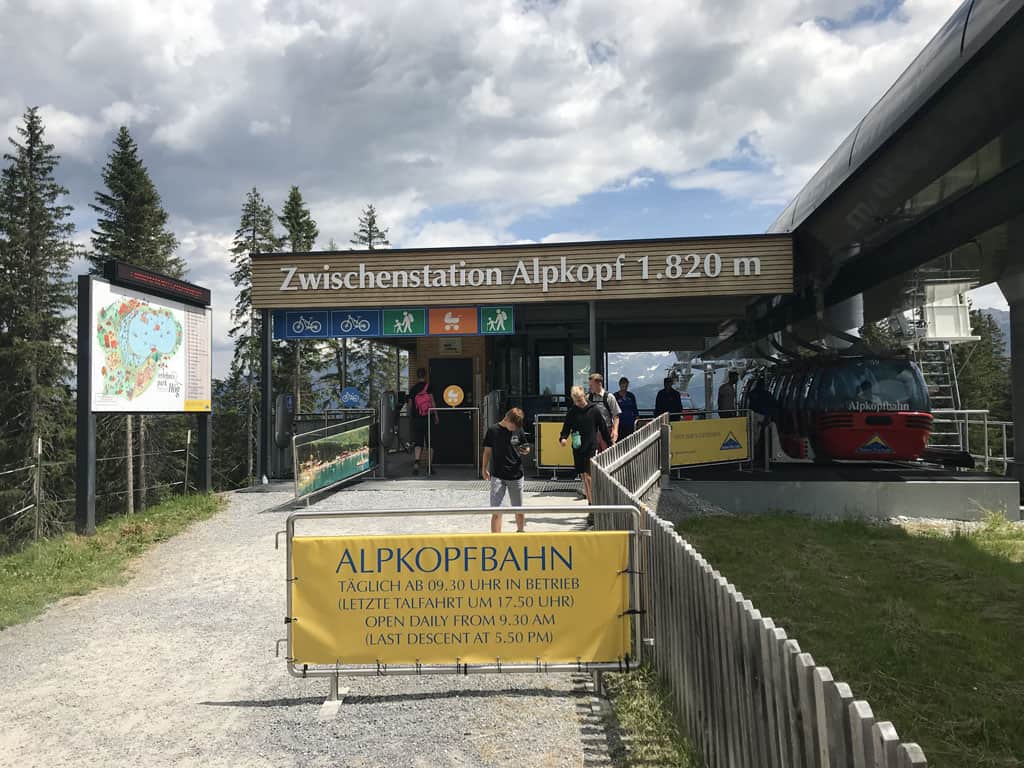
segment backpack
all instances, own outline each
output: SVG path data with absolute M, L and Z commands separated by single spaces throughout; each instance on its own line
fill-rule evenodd
M 614 397 L 606 390 L 603 398 L 593 399 L 590 401 L 598 410 L 607 428 L 611 429 L 613 420 L 611 413 L 611 409 L 608 405 L 607 400 L 608 397 Z
M 432 396 L 428 389 L 425 386 L 424 389 L 417 393 L 414 398 L 414 404 L 416 412 L 418 416 L 425 417 L 429 415 L 429 410 L 433 407 Z

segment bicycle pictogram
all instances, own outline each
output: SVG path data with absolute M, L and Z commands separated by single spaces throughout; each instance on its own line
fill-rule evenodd
M 301 315 L 292 323 L 292 332 L 295 334 L 301 334 L 306 333 L 317 334 L 321 332 L 322 328 L 321 322 L 315 318 L 308 318 Z
M 348 314 L 346 318 L 339 325 L 341 332 L 348 333 L 355 331 L 364 333 L 369 331 L 371 327 L 370 321 L 366 319 Z

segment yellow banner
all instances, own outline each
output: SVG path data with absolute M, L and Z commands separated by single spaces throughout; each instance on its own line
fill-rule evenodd
M 292 543 L 292 656 L 295 664 L 435 664 L 517 662 L 617 661 L 630 652 L 629 587 L 629 532 L 606 532 L 333 537 L 296 537 Z
M 572 451 L 567 440 L 567 446 L 562 446 L 559 441 L 559 437 L 563 422 L 552 421 L 548 422 L 537 422 L 537 428 L 539 435 L 535 437 L 538 447 L 537 465 L 545 467 L 573 467 L 574 463 Z
M 747 416 L 728 418 L 670 422 L 671 433 L 670 446 L 672 467 L 748 460 L 749 454 Z
M 211 411 L 211 400 L 192 400 L 186 399 L 184 402 L 184 406 L 183 410 L 186 412 L 207 412 Z

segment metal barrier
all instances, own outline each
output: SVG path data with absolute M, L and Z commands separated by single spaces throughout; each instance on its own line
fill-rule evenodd
M 338 678 L 343 675 L 361 676 L 447 674 L 514 673 L 627 671 L 632 668 L 643 641 L 640 623 L 634 619 L 631 630 L 633 654 L 618 662 L 602 662 L 548 663 L 539 658 L 534 663 L 504 663 L 498 658 L 494 664 L 466 664 L 456 657 L 450 664 L 381 665 L 346 665 L 340 661 L 333 665 L 296 665 L 294 661 L 292 625 L 297 620 L 293 613 L 293 542 L 296 537 L 296 525 L 301 522 L 350 520 L 374 517 L 468 516 L 492 516 L 495 508 L 481 508 L 386 510 L 332 512 L 297 512 L 288 516 L 285 531 L 279 531 L 275 539 L 275 549 L 279 547 L 280 534 L 286 534 L 286 638 L 281 641 L 287 644 L 287 665 L 289 674 L 300 678 L 322 677 L 331 678 L 331 698 L 336 700 L 338 693 Z M 638 567 L 643 532 L 640 527 L 640 514 L 635 506 L 588 507 L 598 520 L 610 516 L 631 522 L 624 527 L 614 529 L 630 531 L 629 567 L 626 572 L 630 578 L 629 609 L 623 619 L 644 615 L 646 608 L 640 586 L 642 568 Z M 530 507 L 531 514 L 548 515 L 580 515 L 582 509 L 577 506 Z
M 643 636 L 653 638 L 642 654 L 668 688 L 679 724 L 700 748 L 707 766 L 734 768 L 842 766 L 926 767 L 926 758 L 917 743 L 901 743 L 892 722 L 876 721 L 868 702 L 855 699 L 847 683 L 835 681 L 829 668 L 817 665 L 812 656 L 762 613 L 642 500 L 652 487 L 651 466 L 660 461 L 667 475 L 669 443 L 667 418 L 663 416 L 591 461 L 594 504 L 637 506 L 641 515 L 641 528 L 650 530 L 650 556 L 640 565 L 647 575 L 642 595 L 649 612 L 641 617 Z M 627 522 L 620 516 L 594 520 L 598 529 Z M 638 469 L 627 468 L 634 461 Z
M 574 469 L 574 463 L 571 449 L 559 445 L 556 437 L 553 443 L 548 430 L 557 424 L 559 432 L 566 417 L 565 413 L 535 414 L 533 425 L 535 448 L 535 464 L 538 474 L 544 470 L 552 470 L 553 479 L 557 469 Z M 552 458 L 552 454 L 558 453 L 563 457 L 561 461 L 557 458 Z
M 480 475 L 481 448 L 480 409 L 476 407 L 443 407 L 429 409 L 427 419 L 427 468 L 429 476 L 432 466 L 433 448 L 432 435 L 433 415 L 457 412 L 471 412 L 473 421 L 472 428 L 474 443 L 474 462 L 470 465 L 475 467 L 476 475 Z
M 934 425 L 952 425 L 958 438 L 955 448 L 970 454 L 976 461 L 980 461 L 984 472 L 990 472 L 992 464 L 1001 465 L 1002 475 L 1006 474 L 1008 465 L 1015 457 L 1009 447 L 1013 437 L 1014 422 L 989 419 L 989 410 L 973 409 L 936 409 L 932 411 Z M 976 437 L 979 427 L 981 431 L 981 452 L 976 452 L 972 437 Z
M 371 472 L 378 466 L 380 439 L 375 412 L 371 411 L 369 415 L 303 433 L 292 438 L 295 498 L 308 497 Z

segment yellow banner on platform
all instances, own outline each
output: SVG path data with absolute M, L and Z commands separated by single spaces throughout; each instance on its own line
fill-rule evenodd
M 332 537 L 295 537 L 292 542 L 291 656 L 296 664 L 436 664 L 512 662 L 615 662 L 630 653 L 629 581 L 629 532 L 608 532 Z
M 746 416 L 726 418 L 685 421 L 675 421 L 670 423 L 671 433 L 670 443 L 671 463 L 672 467 L 689 466 L 713 463 L 745 461 L 749 459 L 748 420 Z
M 573 454 L 570 445 L 562 446 L 559 441 L 559 437 L 563 422 L 551 421 L 549 422 L 537 422 L 537 429 L 539 434 L 536 438 L 538 449 L 537 465 L 544 467 L 574 467 Z

